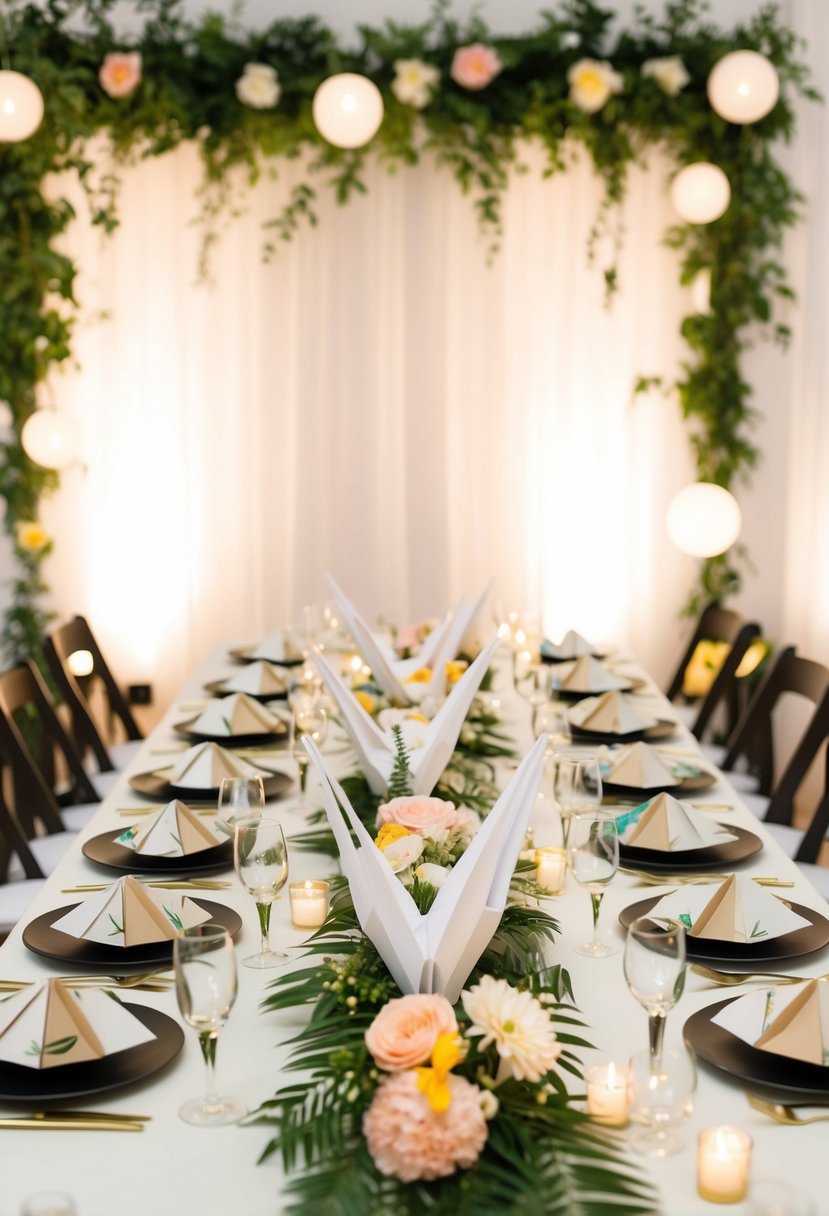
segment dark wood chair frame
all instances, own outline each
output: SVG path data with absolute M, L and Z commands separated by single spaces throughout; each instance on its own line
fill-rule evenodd
M 731 646 L 728 653 L 703 700 L 691 731 L 697 739 L 701 739 L 715 710 L 724 700 L 728 700 L 733 713 L 736 672 L 748 648 L 761 633 L 760 626 L 754 622 L 748 622 L 739 614 L 711 602 L 704 610 L 700 617 L 693 635 L 670 683 L 667 693 L 668 700 L 673 700 L 681 693 L 685 672 L 699 643 L 705 640 L 724 642 Z

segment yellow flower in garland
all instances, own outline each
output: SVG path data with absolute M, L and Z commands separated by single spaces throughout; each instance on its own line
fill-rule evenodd
M 464 660 L 457 661 L 447 661 L 445 667 L 447 685 L 451 686 L 453 685 L 460 679 L 469 664 Z
M 381 827 L 375 840 L 375 843 L 382 852 L 393 842 L 403 837 L 414 834 L 402 825 L 395 823 L 385 823 Z
M 354 695 L 360 705 L 368 714 L 373 716 L 375 712 L 377 703 L 375 698 L 370 694 L 361 690 L 357 690 Z
M 428 683 L 432 676 L 432 670 L 428 667 L 421 667 L 408 676 L 405 682 L 410 683 Z
M 37 553 L 44 549 L 50 543 L 50 537 L 43 527 L 35 521 L 22 521 L 17 523 L 16 527 L 17 543 L 24 552 Z
M 457 1033 L 441 1033 L 436 1040 L 431 1055 L 431 1067 L 421 1067 L 417 1069 L 417 1088 L 426 1098 L 432 1111 L 439 1114 L 449 1109 L 451 1094 L 448 1078 L 450 1071 L 465 1058 L 468 1046 Z

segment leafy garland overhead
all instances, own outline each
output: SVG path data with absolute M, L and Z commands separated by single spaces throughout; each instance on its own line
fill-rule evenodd
M 42 568 L 51 543 L 37 523 L 39 498 L 57 487 L 57 475 L 35 465 L 21 449 L 20 429 L 35 408 L 37 385 L 72 354 L 75 265 L 55 247 L 74 215 L 70 203 L 43 190 L 46 175 L 74 168 L 87 190 L 93 221 L 109 231 L 117 225 L 117 180 L 100 172 L 87 141 L 106 131 L 121 162 L 162 154 L 191 139 L 199 142 L 205 170 L 201 207 L 206 253 L 230 196 L 230 171 L 241 168 L 253 184 L 266 162 L 310 152 L 306 179 L 267 225 L 262 242 L 267 256 L 316 219 L 317 190 L 332 189 L 341 203 L 365 189 L 361 175 L 368 155 L 394 168 L 430 153 L 470 195 L 492 246 L 497 246 L 503 195 L 520 160 L 521 140 L 539 139 L 548 153 L 549 172 L 566 170 L 569 140 L 583 144 L 605 184 L 606 201 L 597 220 L 596 235 L 611 221 L 611 209 L 624 195 L 627 170 L 654 144 L 666 145 L 679 164 L 711 160 L 725 169 L 732 189 L 732 205 L 711 225 L 677 225 L 666 237 L 681 253 L 681 280 L 689 284 L 701 270 L 711 274 L 711 308 L 685 317 L 681 328 L 690 350 L 676 383 L 700 477 L 730 487 L 756 465 L 749 386 L 741 373 L 741 359 L 759 322 L 785 345 L 789 329 L 773 319 L 775 302 L 792 296 L 778 252 L 786 229 L 795 222 L 801 199 L 772 154 L 773 143 L 794 133 L 793 94 L 816 96 L 797 57 L 797 40 L 770 5 L 728 34 L 709 24 L 700 0 L 668 2 L 662 19 L 639 12 L 635 27 L 608 39 L 613 10 L 588 0 L 568 0 L 526 36 L 492 36 L 481 18 L 459 25 L 441 2 L 422 26 L 361 27 L 360 51 L 346 51 L 316 18 L 281 20 L 256 33 L 214 14 L 193 25 L 182 15 L 181 0 L 135 0 L 147 21 L 140 36 L 125 45 L 109 22 L 114 0 L 47 0 L 37 5 L 10 0 L 6 25 L 12 68 L 35 79 L 45 98 L 45 118 L 35 135 L 21 143 L 0 145 L 0 350 L 0 485 L 18 569 L 2 637 L 8 660 L 37 652 L 45 619 Z M 325 143 L 312 121 L 311 99 L 322 80 L 341 70 L 367 74 L 382 91 L 386 117 L 368 148 L 345 151 Z M 746 47 L 762 52 L 778 70 L 781 98 L 767 117 L 749 127 L 728 124 L 713 111 L 706 95 L 707 74 L 724 53 Z M 699 594 L 719 599 L 739 586 L 739 575 L 726 554 L 704 564 Z M 585 102 L 571 71 L 584 60 L 597 60 L 607 91 L 598 108 Z M 490 54 L 490 78 L 484 61 L 457 72 L 457 51 L 477 43 Z M 647 61 L 679 56 L 687 82 L 677 89 L 677 75 L 642 70 Z M 407 86 L 400 63 L 414 60 L 421 66 Z M 615 288 L 615 269 L 603 266 L 609 290 Z

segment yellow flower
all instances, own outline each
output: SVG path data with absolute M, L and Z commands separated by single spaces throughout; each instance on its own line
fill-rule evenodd
M 412 834 L 408 829 L 399 824 L 393 823 L 385 823 L 380 829 L 374 843 L 383 852 L 393 841 Z
M 406 682 L 411 683 L 427 683 L 431 680 L 432 672 L 429 667 L 421 667 L 407 677 Z
M 466 1057 L 467 1045 L 457 1033 L 441 1033 L 436 1040 L 431 1055 L 432 1068 L 421 1067 L 417 1069 L 417 1089 L 425 1095 L 430 1107 L 434 1113 L 443 1113 L 450 1107 L 451 1093 L 447 1078 L 452 1069 Z
M 613 94 L 621 91 L 623 87 L 623 77 L 612 69 L 611 64 L 606 61 L 597 61 L 589 58 L 585 58 L 572 65 L 568 72 L 568 80 L 570 84 L 570 100 L 586 113 L 594 113 L 601 109 Z
M 21 521 L 16 525 L 17 541 L 20 548 L 26 552 L 35 553 L 43 549 L 49 543 L 50 538 L 42 525 L 34 521 Z
M 447 684 L 451 686 L 458 681 L 468 665 L 464 659 L 459 661 L 447 661 L 445 667 Z
M 376 700 L 372 695 L 362 690 L 357 690 L 354 695 L 361 706 L 368 714 L 373 715 L 376 708 Z
M 406 721 L 413 721 L 428 725 L 429 720 L 426 716 L 419 712 L 414 712 L 406 714 Z

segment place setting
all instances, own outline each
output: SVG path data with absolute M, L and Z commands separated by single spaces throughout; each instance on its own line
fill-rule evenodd
M 762 839 L 753 832 L 729 823 L 724 823 L 709 813 L 676 798 L 666 790 L 615 817 L 620 836 L 620 860 L 623 867 L 649 872 L 658 878 L 662 871 L 673 874 L 730 865 L 750 859 L 763 849 Z
M 605 795 L 612 797 L 634 798 L 644 801 L 663 791 L 679 794 L 702 792 L 711 788 L 717 783 L 717 776 L 692 755 L 687 759 L 661 752 L 646 742 L 634 742 L 610 753 L 603 771 L 603 787 Z
M 85 841 L 82 846 L 83 855 L 92 862 L 120 873 L 171 875 L 220 871 L 232 866 L 232 846 L 226 832 L 221 832 L 198 810 L 177 799 L 173 799 L 149 816 L 141 816 L 129 827 L 101 833 Z
M 239 778 L 262 778 L 267 799 L 280 798 L 289 792 L 294 779 L 284 772 L 277 772 L 260 763 L 255 764 L 225 750 L 216 742 L 204 742 L 190 747 L 173 761 L 159 764 L 155 770 L 134 775 L 129 781 L 130 788 L 136 792 L 157 801 L 176 799 L 183 801 L 211 801 L 217 798 L 223 780 Z
M 249 664 L 265 663 L 275 667 L 289 668 L 302 665 L 307 657 L 308 647 L 306 642 L 295 630 L 279 629 L 267 635 L 258 643 L 231 648 L 228 652 L 228 657 L 236 663 Z
M 209 681 L 202 687 L 212 697 L 223 698 L 242 693 L 262 703 L 287 699 L 289 688 L 289 673 L 265 660 L 255 660 L 244 667 L 236 674 Z
M 261 701 L 244 692 L 234 692 L 224 698 L 209 701 L 201 713 L 177 723 L 173 727 L 174 732 L 192 742 L 211 742 L 234 748 L 245 747 L 256 748 L 286 744 L 289 738 L 290 728 L 284 717 L 272 710 L 267 703 Z
M 643 740 L 649 742 L 670 738 L 675 734 L 677 727 L 675 721 L 650 715 L 637 702 L 618 690 L 612 689 L 597 696 L 586 697 L 569 708 L 568 715 L 573 740 L 610 745 L 631 743 Z

